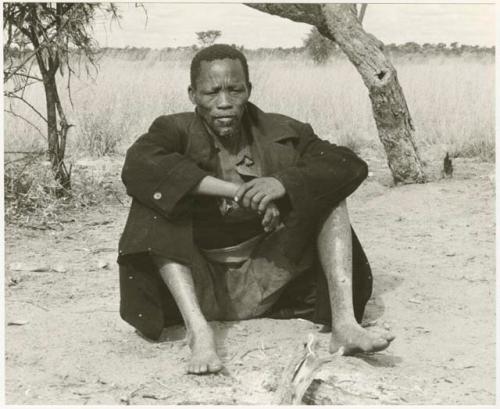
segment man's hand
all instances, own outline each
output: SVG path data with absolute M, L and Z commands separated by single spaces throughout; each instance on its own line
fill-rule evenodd
M 269 232 L 275 230 L 278 226 L 280 222 L 280 214 L 279 210 L 275 204 L 271 202 L 265 210 L 264 216 L 262 220 L 262 225 L 265 232 Z
M 284 187 L 280 181 L 273 177 L 259 177 L 252 180 L 241 185 L 235 195 L 234 200 L 236 201 L 242 206 L 246 208 L 251 208 L 260 212 L 264 212 L 270 203 L 284 196 L 286 192 Z

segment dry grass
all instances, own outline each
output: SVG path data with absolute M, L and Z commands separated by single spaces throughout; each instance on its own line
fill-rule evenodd
M 109 158 L 100 166 L 90 163 L 80 163 L 75 167 L 77 171 L 72 172 L 72 189 L 69 196 L 56 198 L 54 192 L 57 187 L 48 161 L 44 160 L 44 155 L 29 155 L 10 160 L 4 167 L 5 213 L 6 222 L 13 222 L 19 225 L 48 227 L 62 219 L 67 219 L 72 211 L 103 204 L 124 205 L 127 201 L 124 190 L 120 188 L 119 166 L 121 161 L 114 158 Z
M 194 109 L 186 96 L 189 77 L 189 58 L 178 58 L 171 61 L 158 59 L 153 52 L 145 60 L 130 60 L 108 57 L 102 59 L 98 76 L 94 80 L 73 78 L 72 107 L 62 81 L 61 89 L 70 122 L 76 126 L 69 131 L 68 148 L 68 162 L 75 162 L 83 157 L 97 157 L 114 153 L 122 154 L 134 139 L 147 130 L 153 119 L 159 115 Z M 494 128 L 494 59 L 487 56 L 482 58 L 464 57 L 433 57 L 413 61 L 403 58 L 394 61 L 416 128 L 416 140 L 421 149 L 448 151 L 454 156 L 478 157 L 482 160 L 493 161 L 495 153 Z M 381 145 L 378 139 L 367 91 L 354 67 L 344 59 L 332 59 L 327 65 L 317 66 L 300 56 L 281 58 L 271 57 L 249 60 L 251 76 L 254 88 L 251 100 L 266 111 L 279 112 L 310 123 L 318 135 L 359 152 L 368 149 L 383 155 Z M 69 206 L 87 206 L 101 202 L 120 189 L 109 189 L 100 181 L 102 175 L 88 174 L 83 168 L 75 167 L 73 173 L 74 196 L 71 203 L 53 199 L 50 192 L 53 182 L 49 167 L 39 158 L 26 166 L 26 160 L 5 166 L 6 217 L 12 221 L 21 215 L 30 214 L 49 220 Z M 46 149 L 46 142 L 42 136 L 24 121 L 5 114 L 5 151 L 29 151 Z M 41 87 L 27 90 L 26 98 L 44 113 L 44 96 Z M 25 116 L 44 132 L 44 123 L 18 102 L 14 107 L 16 112 Z M 119 185 L 118 173 L 108 178 Z M 11 155 L 6 155 L 6 161 L 12 160 Z
M 87 78 L 73 80 L 73 108 L 68 108 L 68 116 L 75 127 L 71 129 L 68 143 L 70 155 L 85 155 L 98 156 L 116 152 L 122 153 L 133 140 L 147 129 L 154 118 L 159 115 L 193 109 L 187 98 L 186 90 L 189 76 L 189 60 L 159 61 L 152 55 L 144 60 L 136 61 L 104 57 L 100 64 L 100 72 L 94 81 Z M 494 160 L 494 61 L 492 57 L 476 59 L 464 57 L 431 57 L 415 61 L 404 59 L 394 61 L 415 124 L 417 144 L 424 147 L 439 145 L 459 156 L 478 156 L 484 160 Z M 271 58 L 249 61 L 254 91 L 251 99 L 264 110 L 283 113 L 312 124 L 317 134 L 323 137 L 358 150 L 362 147 L 380 148 L 367 91 L 354 67 L 346 60 L 335 59 L 322 66 L 317 66 L 301 57 L 289 57 L 285 60 Z M 16 118 L 6 115 L 5 128 L 5 150 L 26 150 L 44 147 L 44 140 L 30 126 Z M 31 90 L 27 96 L 43 111 L 43 95 L 40 88 Z M 30 118 L 43 129 L 43 124 L 30 114 Z M 16 112 L 27 113 L 25 109 L 17 104 Z
M 186 96 L 189 77 L 189 58 L 178 58 L 172 61 L 160 60 L 152 53 L 142 61 L 103 57 L 99 74 L 95 79 L 73 79 L 71 107 L 66 91 L 61 86 L 69 119 L 76 126 L 70 129 L 68 144 L 68 162 L 74 163 L 83 157 L 98 157 L 114 153 L 123 154 L 132 141 L 147 129 L 156 116 L 194 109 Z M 410 61 L 406 58 L 394 61 L 416 128 L 416 140 L 420 148 L 451 152 L 453 156 L 474 157 L 489 161 L 494 160 L 494 62 L 492 58 L 434 57 L 424 60 Z M 320 67 L 300 57 L 270 58 L 249 61 L 254 91 L 250 99 L 264 110 L 282 113 L 310 123 L 319 136 L 358 151 L 371 149 L 383 155 L 372 115 L 367 91 L 354 67 L 346 60 L 335 59 Z M 71 199 L 54 199 L 50 192 L 54 184 L 49 167 L 40 155 L 27 161 L 23 160 L 6 165 L 4 172 L 6 220 L 21 223 L 25 216 L 47 221 L 56 219 L 69 209 L 103 203 L 110 198 L 116 203 L 116 196 L 122 194 L 119 178 L 119 163 L 115 163 L 113 174 L 90 171 L 86 167 L 76 166 L 73 170 L 73 195 Z M 5 151 L 46 150 L 46 140 L 24 121 L 5 114 Z M 25 97 L 44 113 L 44 96 L 41 87 L 28 89 Z M 17 113 L 24 115 L 44 132 L 44 123 L 19 103 L 13 107 Z M 6 161 L 12 160 L 12 155 L 6 155 Z

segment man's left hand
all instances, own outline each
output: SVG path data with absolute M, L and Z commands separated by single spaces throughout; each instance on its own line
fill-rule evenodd
M 252 180 L 241 185 L 235 195 L 234 200 L 236 201 L 242 206 L 246 208 L 251 208 L 262 213 L 267 207 L 269 203 L 283 197 L 286 192 L 282 183 L 277 179 L 273 177 L 259 177 Z
M 262 225 L 265 232 L 269 232 L 273 231 L 277 228 L 280 223 L 280 213 L 278 207 L 271 201 L 265 210 L 264 215 L 262 219 Z

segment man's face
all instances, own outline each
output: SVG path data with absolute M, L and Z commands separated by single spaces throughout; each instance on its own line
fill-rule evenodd
M 188 89 L 190 99 L 196 106 L 198 112 L 212 131 L 219 137 L 226 139 L 238 134 L 240 129 L 245 106 L 250 96 L 251 86 L 246 81 L 243 67 L 240 61 L 236 59 L 225 59 L 210 61 L 202 61 L 199 74 L 195 84 Z

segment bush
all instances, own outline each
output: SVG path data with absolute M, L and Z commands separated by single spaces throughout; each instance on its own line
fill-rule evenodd
M 76 210 L 93 206 L 119 202 L 122 203 L 121 197 L 126 201 L 123 190 L 118 190 L 118 175 L 106 175 L 101 172 L 96 172 L 79 166 L 77 174 L 73 167 L 72 178 L 72 189 L 69 195 L 57 198 L 54 193 L 57 186 L 51 169 L 50 162 L 44 160 L 39 156 L 14 161 L 6 162 L 4 174 L 4 187 L 5 219 L 7 223 L 15 223 L 19 225 L 30 224 L 29 220 L 36 220 L 35 225 L 57 223 L 59 219 L 66 217 L 68 210 Z
M 95 114 L 85 112 L 82 114 L 78 130 L 77 145 L 80 152 L 84 152 L 94 157 L 99 157 L 109 155 L 115 153 L 117 145 L 120 140 L 120 130 L 112 120 L 112 115 L 103 113 Z
M 336 46 L 335 42 L 325 37 L 320 34 L 315 26 L 310 32 L 304 42 L 304 46 L 307 52 L 314 62 L 318 64 L 322 64 L 326 63 L 335 50 Z

